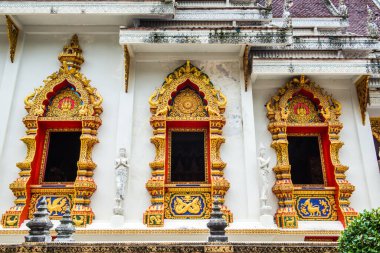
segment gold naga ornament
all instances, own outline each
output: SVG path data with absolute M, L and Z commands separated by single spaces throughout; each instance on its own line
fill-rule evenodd
M 84 60 L 77 35 L 73 35 L 68 45 L 64 46 L 63 51 L 58 57 L 61 64 L 60 69 L 46 78 L 43 85 L 37 88 L 29 95 L 24 100 L 26 110 L 28 114 L 23 118 L 23 122 L 27 129 L 26 136 L 21 139 L 27 145 L 27 155 L 24 161 L 16 164 L 20 170 L 19 177 L 14 182 L 10 184 L 10 188 L 16 197 L 15 206 L 11 207 L 2 217 L 2 226 L 7 227 L 19 227 L 30 211 L 34 211 L 41 197 L 47 196 L 49 211 L 53 213 L 52 218 L 62 218 L 58 213 L 63 214 L 67 204 L 71 207 L 71 214 L 76 225 L 83 226 L 92 222 L 94 214 L 90 206 L 90 198 L 96 189 L 96 185 L 93 178 L 93 172 L 97 165 L 92 160 L 93 146 L 98 142 L 97 131 L 101 124 L 100 116 L 103 110 L 101 106 L 103 99 L 96 89 L 91 86 L 89 81 L 80 71 L 80 67 Z M 61 187 L 53 188 L 39 187 L 40 182 L 31 182 L 32 171 L 45 169 L 37 166 L 35 160 L 42 154 L 36 153 L 36 147 L 41 140 L 37 140 L 36 135 L 44 130 L 40 128 L 43 124 L 47 131 L 56 130 L 56 124 L 62 124 L 66 122 L 76 122 L 80 127 L 81 134 L 80 139 L 81 145 L 79 159 L 77 163 L 77 176 L 74 183 L 67 185 L 63 182 Z M 58 131 L 71 131 L 69 127 L 64 127 Z M 45 147 L 43 152 L 45 160 L 47 151 Z M 29 185 L 38 183 L 34 186 Z
M 266 105 L 269 122 L 268 129 L 272 135 L 272 142 L 271 147 L 275 149 L 277 158 L 277 163 L 273 169 L 276 176 L 276 180 L 272 190 L 278 199 L 278 207 L 275 217 L 277 225 L 283 228 L 296 228 L 299 220 L 335 220 L 339 218 L 345 227 L 358 214 L 350 205 L 349 199 L 355 187 L 346 180 L 345 173 L 349 168 L 341 164 L 339 158 L 339 151 L 343 144 L 339 139 L 339 133 L 344 125 L 338 120 L 341 113 L 341 104 L 304 75 L 301 76 L 293 78 L 272 97 Z M 293 185 L 291 177 L 291 167 L 289 161 L 287 133 L 288 127 L 298 127 L 298 129 L 317 128 L 327 131 L 329 146 L 329 158 L 321 156 L 322 163 L 331 162 L 334 186 L 326 185 L 319 186 L 320 189 L 308 189 L 307 185 L 298 189 Z
M 232 222 L 232 214 L 224 204 L 224 197 L 229 187 L 229 182 L 225 179 L 223 170 L 226 166 L 220 156 L 220 146 L 225 141 L 222 135 L 222 129 L 225 124 L 225 118 L 223 114 L 228 100 L 220 90 L 215 89 L 208 76 L 188 61 L 167 76 L 162 86 L 153 92 L 149 99 L 150 109 L 152 115 L 150 121 L 154 136 L 150 139 L 156 149 L 156 155 L 154 161 L 149 164 L 152 170 L 152 176 L 145 185 L 151 196 L 151 205 L 144 214 L 144 223 L 151 227 L 164 225 L 164 219 L 206 219 L 210 217 L 211 205 L 214 199 L 218 199 L 221 204 L 226 220 Z M 166 159 L 170 159 L 170 145 L 170 130 L 181 131 L 206 131 L 205 150 L 208 150 L 206 145 L 209 145 L 210 159 L 209 164 L 210 178 L 206 175 L 206 182 L 197 182 L 198 187 L 191 187 L 179 186 L 165 179 L 165 172 L 170 175 L 170 165 L 166 166 Z M 208 125 L 207 129 L 200 130 L 187 127 L 185 122 L 206 122 Z M 173 129 L 167 126 L 172 122 L 182 122 L 180 128 Z M 192 83 L 194 87 L 190 88 L 188 83 Z M 208 155 L 204 155 L 206 160 Z

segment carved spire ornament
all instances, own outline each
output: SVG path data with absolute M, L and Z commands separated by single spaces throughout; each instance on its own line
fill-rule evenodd
M 349 206 L 349 199 L 356 188 L 346 180 L 345 172 L 349 169 L 340 163 L 339 151 L 343 144 L 339 139 L 339 134 L 344 125 L 338 120 L 341 113 L 341 107 L 340 103 L 304 75 L 293 78 L 272 97 L 266 105 L 269 122 L 268 129 L 272 135 L 272 147 L 276 152 L 277 162 L 273 170 L 276 175 L 276 180 L 272 190 L 278 199 L 278 207 L 275 217 L 277 225 L 283 228 L 296 228 L 299 220 L 340 220 L 345 227 L 357 216 L 357 212 Z M 325 171 L 324 186 L 319 186 L 319 190 L 313 189 L 309 191 L 306 184 L 299 188 L 295 188 L 292 181 L 288 145 L 288 136 L 316 136 L 323 142 L 320 146 L 321 164 Z M 323 203 L 320 207 L 316 203 Z
M 25 241 L 28 242 L 51 242 L 52 238 L 50 234 L 50 230 L 53 226 L 53 225 L 49 218 L 49 214 L 47 206 L 46 197 L 43 197 L 39 205 L 38 206 L 37 210 L 33 215 L 34 217 L 25 225 L 30 229 L 29 231 L 29 235 L 25 237 Z
M 24 99 L 27 115 L 23 118 L 23 122 L 27 129 L 26 134 L 21 140 L 27 145 L 27 155 L 24 161 L 17 163 L 17 166 L 20 170 L 19 177 L 9 186 L 16 197 L 15 206 L 11 207 L 2 217 L 2 223 L 4 227 L 18 227 L 33 211 L 44 194 L 49 201 L 59 198 L 65 198 L 64 202 L 71 206 L 73 220 L 76 226 L 84 226 L 92 222 L 94 215 L 90 206 L 90 198 L 96 189 L 96 185 L 92 176 L 97 165 L 92 161 L 92 148 L 98 142 L 97 131 L 101 124 L 102 103 L 103 99 L 96 89 L 91 86 L 90 82 L 79 70 L 84 60 L 77 35 L 74 35 L 58 57 L 61 64 L 59 70 L 46 78 L 43 85 L 37 88 Z M 45 162 L 48 143 L 44 139 L 49 136 L 50 131 L 58 131 L 57 128 L 67 131 L 80 131 L 80 153 L 77 165 L 77 175 L 72 187 L 65 187 L 64 183 L 61 188 L 53 188 L 49 191 L 40 186 L 44 184 L 44 171 L 43 160 Z M 37 151 L 37 147 L 43 147 L 43 152 Z M 37 134 L 45 137 L 37 138 Z M 29 190 L 33 185 L 33 193 Z M 59 212 L 63 215 L 64 210 Z
M 379 28 L 376 22 L 376 18 L 374 13 L 372 9 L 367 5 L 367 11 L 368 15 L 367 20 L 367 31 L 369 36 L 376 39 L 379 38 Z
M 338 9 L 339 15 L 345 18 L 349 17 L 348 16 L 348 9 L 345 3 L 345 0 L 339 0 L 339 4 Z
M 56 242 L 72 242 L 74 241 L 73 234 L 75 233 L 75 229 L 73 219 L 72 221 L 70 209 L 71 208 L 67 207 L 65 213 L 62 218 L 60 222 L 60 225 L 55 229 L 57 233 L 57 238 L 53 241 Z
M 6 15 L 7 29 L 7 33 L 9 44 L 10 55 L 10 59 L 12 63 L 14 62 L 14 58 L 15 56 L 17 43 L 18 39 L 19 29 L 15 24 L 11 18 L 10 16 Z
M 225 229 L 228 225 L 224 218 L 223 219 L 223 214 L 219 205 L 219 203 L 217 199 L 215 199 L 213 203 L 210 221 L 207 223 L 207 227 L 208 227 L 210 231 L 210 235 L 208 238 L 208 242 L 228 242 L 228 238 L 225 234 Z
M 284 6 L 282 18 L 283 18 L 283 24 L 282 28 L 287 29 L 293 28 L 292 27 L 292 20 L 291 16 L 290 9 L 291 8 L 293 4 L 293 0 L 284 0 Z

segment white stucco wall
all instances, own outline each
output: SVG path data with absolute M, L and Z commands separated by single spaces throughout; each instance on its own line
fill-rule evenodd
M 130 163 L 130 174 L 125 208 L 126 224 L 137 224 L 143 229 L 142 221 L 143 214 L 150 204 L 150 196 L 144 185 L 152 174 L 148 163 L 154 160 L 155 149 L 150 140 L 152 129 L 149 123 L 150 115 L 148 98 L 154 90 L 161 85 L 165 77 L 188 59 L 195 59 L 193 54 L 178 54 L 174 57 L 162 55 L 157 58 L 146 53 L 131 59 L 130 88 L 128 93 L 124 93 L 124 64 L 122 47 L 118 43 L 118 34 L 97 35 L 93 34 L 82 35 L 78 33 L 85 60 L 82 71 L 104 98 L 102 119 L 103 123 L 98 134 L 100 142 L 94 148 L 93 159 L 98 166 L 93 177 L 98 187 L 92 198 L 91 206 L 96 216 L 92 227 L 101 227 L 110 221 L 114 204 L 114 161 L 119 147 L 126 145 Z M 261 142 L 268 148 L 268 153 L 272 158 L 270 167 L 276 163 L 274 150 L 270 148 L 271 136 L 267 129 L 268 122 L 264 105 L 280 86 L 284 85 L 288 77 L 259 79 L 253 83 L 253 108 L 254 122 L 243 121 L 250 118 L 243 113 L 252 113 L 251 97 L 243 91 L 243 77 L 238 57 L 230 58 L 222 53 L 206 55 L 206 53 L 191 62 L 209 76 L 216 88 L 221 88 L 228 100 L 227 108 L 225 114 L 227 122 L 222 132 L 227 142 L 221 146 L 221 157 L 227 164 L 224 175 L 232 185 L 226 195 L 226 206 L 233 212 L 235 224 L 245 221 L 259 221 L 258 189 L 258 174 L 256 160 L 256 154 Z M 69 41 L 71 34 L 49 35 L 40 34 L 36 35 L 24 34 L 23 49 L 19 54 L 14 93 L 10 108 L 10 118 L 6 125 L 6 132 L 3 151 L 0 150 L 0 203 L 1 214 L 13 205 L 14 197 L 8 185 L 17 178 L 19 170 L 15 164 L 23 160 L 26 154 L 26 146 L 19 140 L 26 132 L 21 120 L 26 114 L 23 101 L 26 95 L 42 84 L 44 79 L 59 68 L 58 55 L 62 50 L 63 45 Z M 311 76 L 313 80 L 330 92 L 338 100 L 342 103 L 342 113 L 341 120 L 344 126 L 340 136 L 345 143 L 340 153 L 341 163 L 350 167 L 346 174 L 348 179 L 357 188 L 351 199 L 353 208 L 359 211 L 380 205 L 380 177 L 374 152 L 369 125 L 362 127 L 353 80 L 347 78 L 333 80 L 321 77 Z M 0 34 L 0 75 L 4 67 L 6 58 L 2 57 L 7 48 L 6 36 Z M 273 206 L 274 214 L 278 200 L 272 193 L 269 201 Z M 270 181 L 274 183 L 274 173 Z
M 0 80 L 3 75 L 4 68 L 5 66 L 5 62 L 11 60 L 7 59 L 7 58 L 9 54 L 7 36 L 4 34 L 0 34 Z

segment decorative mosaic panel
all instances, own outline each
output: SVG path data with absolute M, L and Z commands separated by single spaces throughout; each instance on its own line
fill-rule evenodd
M 296 196 L 296 210 L 300 220 L 337 220 L 337 215 L 335 201 L 333 195 L 327 196 L 322 196 L 314 197 L 305 195 L 307 196 Z
M 64 214 L 67 207 L 69 205 L 71 209 L 71 202 L 72 196 L 70 195 L 49 195 L 33 194 L 31 199 L 31 203 L 29 213 L 29 218 L 33 218 L 33 214 L 37 209 L 38 205 L 39 206 L 43 196 L 46 196 L 47 206 L 48 210 L 50 214 L 50 219 L 60 219 Z
M 197 218 L 206 219 L 210 218 L 211 204 L 211 197 L 210 193 L 200 192 L 202 193 L 192 193 L 194 192 L 177 193 L 169 192 L 165 194 L 165 218 L 172 219 L 190 219 Z

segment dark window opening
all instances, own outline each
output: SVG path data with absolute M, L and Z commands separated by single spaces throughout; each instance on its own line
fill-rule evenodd
M 80 151 L 80 140 L 81 132 L 51 132 L 50 135 L 49 145 L 45 170 L 44 182 L 74 182 L 77 175 L 77 163 L 79 159 Z
M 204 142 L 205 132 L 171 132 L 171 182 L 205 182 L 205 153 Z
M 291 167 L 291 177 L 293 184 L 324 184 L 322 167 L 320 149 L 319 144 L 318 137 L 314 136 L 302 137 L 296 137 L 288 136 L 288 140 L 289 144 L 288 148 L 289 156 L 289 160 Z

